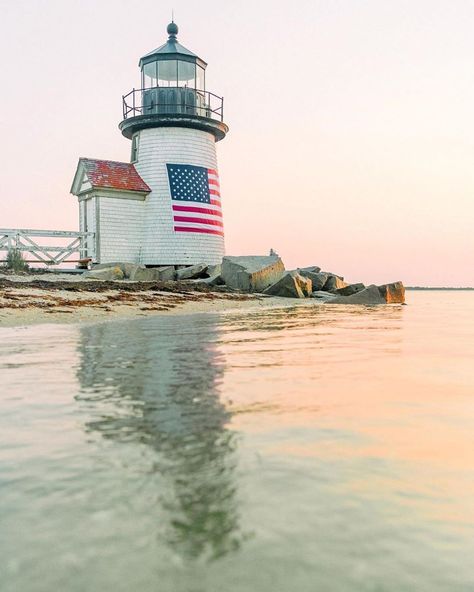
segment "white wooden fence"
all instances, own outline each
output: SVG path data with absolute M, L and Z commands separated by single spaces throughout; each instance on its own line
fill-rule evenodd
M 95 233 L 86 232 L 20 229 L 0 229 L 0 261 L 6 259 L 7 252 L 11 249 L 16 249 L 29 256 L 23 257 L 30 262 L 39 262 L 49 265 L 57 265 L 67 261 L 72 262 L 89 257 L 95 259 L 94 241 Z M 62 239 L 63 245 L 59 246 L 52 244 L 47 239 Z M 76 253 L 76 259 L 68 259 Z M 5 256 L 1 256 L 3 251 Z

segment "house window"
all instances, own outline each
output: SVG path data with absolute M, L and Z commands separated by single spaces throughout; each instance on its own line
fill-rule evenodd
M 131 153 L 131 163 L 133 163 L 137 162 L 138 158 L 139 137 L 139 134 L 135 134 L 132 138 Z

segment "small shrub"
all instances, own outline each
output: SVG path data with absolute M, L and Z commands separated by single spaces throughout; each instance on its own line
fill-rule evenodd
M 16 272 L 27 271 L 29 267 L 23 257 L 22 253 L 19 249 L 15 248 L 11 248 L 8 252 L 7 257 L 5 268 Z

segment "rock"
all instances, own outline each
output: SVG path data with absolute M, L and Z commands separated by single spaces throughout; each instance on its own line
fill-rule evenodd
M 344 296 L 349 296 L 358 292 L 362 291 L 366 286 L 362 283 L 358 283 L 354 284 L 350 284 L 345 287 L 337 289 L 335 292 L 339 295 Z
M 293 278 L 294 277 L 302 292 L 305 297 L 310 297 L 312 292 L 312 283 L 310 279 L 305 277 L 300 274 L 296 273 L 292 273 Z
M 220 286 L 224 285 L 224 280 L 223 282 L 222 276 L 218 275 L 219 276 L 215 276 L 206 278 L 201 278 L 190 280 L 185 280 L 196 284 L 201 284 L 211 286 Z
M 175 280 L 176 276 L 176 272 L 174 266 L 164 266 L 162 267 L 158 267 L 157 270 L 159 273 L 159 279 L 162 281 L 170 281 Z
M 334 292 L 339 289 L 346 287 L 348 284 L 342 280 L 340 276 L 332 275 L 328 274 L 328 278 L 327 278 L 326 282 L 322 288 L 325 291 L 330 292 Z
M 84 272 L 82 277 L 86 279 L 95 279 L 105 281 L 121 280 L 124 279 L 124 274 L 118 265 L 113 267 L 110 267 L 92 270 Z
M 311 297 L 325 301 L 329 301 L 335 299 L 337 296 L 334 294 L 329 292 L 321 291 L 313 291 L 311 295 Z
M 324 273 L 307 271 L 303 269 L 298 269 L 299 273 L 304 277 L 309 278 L 312 282 L 312 291 L 321 291 L 328 278 L 328 274 Z
M 119 264 L 119 266 L 124 274 L 125 278 L 129 279 L 135 274 L 137 270 L 141 269 L 145 270 L 147 268 L 143 265 L 134 263 L 126 262 L 124 263 Z
M 208 269 L 208 265 L 204 264 L 195 265 L 183 268 L 177 270 L 176 274 L 177 280 L 182 280 L 197 279 L 205 276 Z
M 220 286 L 225 285 L 224 279 L 223 278 L 221 274 L 217 275 L 215 275 L 209 278 L 208 279 L 208 284 L 214 286 Z
M 321 271 L 321 268 L 317 266 L 308 266 L 310 267 L 298 268 L 297 272 L 298 271 L 301 275 L 305 275 L 301 272 L 305 272 L 318 273 Z
M 129 278 L 134 281 L 147 282 L 153 282 L 161 280 L 160 275 L 159 268 L 154 268 L 138 267 L 133 270 Z
M 218 264 L 214 265 L 208 267 L 207 273 L 209 277 L 206 279 L 206 283 L 213 286 L 222 285 L 225 283 L 222 276 L 222 264 Z
M 130 272 L 128 276 L 131 280 L 136 281 L 150 282 L 159 281 L 169 281 L 175 279 L 175 271 L 174 266 L 167 266 L 148 268 L 142 265 L 125 264 Z
M 245 292 L 262 292 L 281 278 L 285 270 L 282 260 L 277 256 L 242 256 L 240 257 L 228 256 L 223 258 L 222 267 L 222 277 L 226 285 L 231 288 L 241 290 Z
M 392 283 L 379 286 L 378 285 L 378 289 L 381 295 L 384 299 L 386 303 L 405 303 L 405 289 L 403 283 L 400 281 Z
M 329 276 L 334 276 L 338 278 L 343 281 L 344 279 L 344 277 L 339 275 L 332 272 L 325 271 L 321 271 L 321 273 L 324 273 Z
M 208 266 L 207 273 L 208 276 L 211 277 L 219 275 L 221 275 L 222 271 L 222 264 L 215 264 L 217 265 L 212 265 Z
M 369 305 L 384 304 L 386 303 L 384 297 L 381 295 L 378 287 L 374 285 L 371 285 L 366 288 L 356 293 L 349 296 L 338 296 L 332 300 L 331 299 L 331 304 L 364 304 Z
M 224 281 L 221 274 L 222 268 L 221 264 L 214 265 L 208 266 L 206 273 L 206 277 L 202 277 L 197 279 L 189 280 L 197 283 L 212 286 L 217 286 L 224 285 Z
M 94 264 L 91 269 L 93 270 L 107 269 L 113 267 L 119 267 L 122 271 L 125 278 L 130 278 L 135 273 L 136 269 L 146 269 L 144 265 L 128 262 L 112 262 L 110 263 Z
M 311 280 L 302 276 L 294 271 L 286 273 L 275 283 L 268 287 L 264 291 L 265 294 L 283 297 L 304 298 L 311 294 Z

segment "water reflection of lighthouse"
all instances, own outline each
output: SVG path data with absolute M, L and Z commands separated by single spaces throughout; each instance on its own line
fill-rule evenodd
M 174 552 L 185 558 L 215 558 L 238 548 L 241 540 L 239 529 L 235 478 L 235 434 L 225 427 L 230 416 L 218 398 L 217 389 L 225 365 L 214 344 L 219 336 L 215 321 L 207 316 L 203 317 L 160 318 L 154 321 L 96 325 L 81 328 L 79 379 L 81 385 L 80 404 L 87 408 L 92 418 L 86 422 L 86 430 L 129 446 L 146 444 L 157 456 L 152 468 L 160 477 L 160 490 L 156 496 L 166 520 L 166 529 L 158 531 Z

